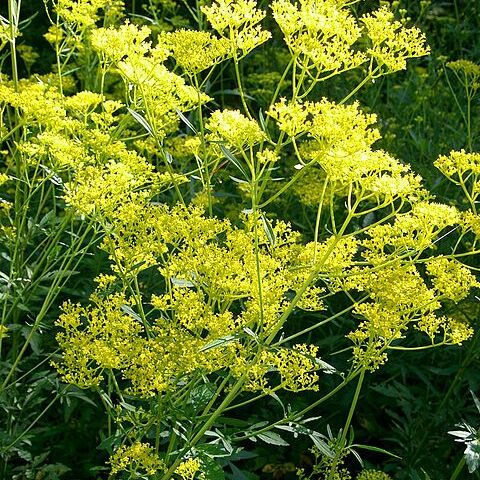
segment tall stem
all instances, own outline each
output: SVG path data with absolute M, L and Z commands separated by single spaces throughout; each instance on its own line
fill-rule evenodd
M 10 32 L 10 46 L 11 54 L 12 76 L 15 91 L 18 92 L 18 72 L 16 50 L 16 37 L 18 25 L 20 9 L 21 1 L 22 0 L 18 0 L 18 3 L 13 0 L 8 0 L 8 13 Z
M 332 480 L 336 472 L 336 469 L 341 459 L 344 448 L 347 435 L 358 401 L 362 387 L 364 379 L 365 373 L 365 369 L 362 369 L 359 378 L 353 399 L 350 408 L 339 442 L 339 450 L 336 454 L 335 458 L 332 464 L 327 480 Z

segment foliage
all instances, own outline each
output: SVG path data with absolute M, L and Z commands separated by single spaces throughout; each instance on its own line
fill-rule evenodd
M 0 223 L 2 321 L 0 325 L 0 404 L 4 413 L 0 438 L 1 475 L 5 478 L 100 478 L 217 479 L 272 478 L 386 480 L 460 475 L 465 463 L 472 474 L 478 467 L 478 430 L 467 421 L 454 434 L 466 444 L 465 456 L 456 460 L 447 435 L 448 405 L 457 399 L 478 359 L 478 287 L 480 161 L 477 113 L 480 67 L 472 57 L 439 58 L 438 50 L 450 32 L 433 37 L 433 57 L 425 33 L 406 16 L 409 10 L 425 30 L 444 17 L 427 1 L 419 3 L 328 0 L 223 0 L 191 3 L 153 0 L 142 6 L 117 0 L 45 0 L 43 17 L 50 25 L 38 35 L 53 53 L 53 66 L 38 65 L 44 57 L 23 40 L 37 25 L 18 0 L 10 0 L 0 22 L 0 141 L 2 145 Z M 424 452 L 434 442 L 446 445 L 435 463 Z M 449 136 L 438 125 L 438 114 L 459 125 Z M 451 375 L 447 390 L 434 374 Z M 378 405 L 384 407 L 387 425 L 379 421 Z M 463 26 L 456 2 L 454 21 Z M 465 402 L 453 410 L 457 422 Z M 62 424 L 55 420 L 54 409 L 62 412 Z M 398 144 L 406 131 L 411 141 Z

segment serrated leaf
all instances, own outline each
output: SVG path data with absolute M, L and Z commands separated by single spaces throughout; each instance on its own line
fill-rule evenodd
M 249 430 L 256 430 L 264 427 L 268 425 L 269 423 L 270 422 L 266 420 L 264 421 L 258 422 L 254 424 L 249 427 Z
M 208 480 L 225 480 L 225 475 L 222 467 L 215 462 L 211 460 L 209 461 L 211 462 L 203 462 L 205 467 L 201 469 L 205 476 Z
M 289 446 L 289 442 L 288 444 L 281 436 L 274 432 L 267 431 L 267 432 L 257 434 L 256 437 L 257 437 L 266 443 L 281 446 Z
M 293 433 L 298 433 L 298 431 L 296 427 L 296 425 L 294 425 L 288 424 L 290 425 L 277 425 L 275 428 Z
M 205 459 L 209 459 L 209 460 L 214 462 L 213 458 L 219 458 L 230 457 L 230 454 L 226 452 L 222 446 L 217 443 L 211 443 L 209 444 L 203 444 L 198 446 L 197 449 L 200 453 L 200 456 Z
M 198 386 L 193 389 L 190 394 L 190 400 L 195 409 L 199 409 L 205 407 L 215 393 L 216 389 L 213 383 L 206 383 Z

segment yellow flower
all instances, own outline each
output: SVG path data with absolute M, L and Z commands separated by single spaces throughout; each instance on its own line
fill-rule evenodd
M 256 0 L 219 0 L 210 6 L 202 6 L 201 9 L 212 26 L 222 37 L 227 40 L 230 47 L 230 56 L 238 59 L 243 57 L 255 48 L 266 41 L 271 37 L 271 33 L 262 29 L 259 23 L 265 17 L 266 13 L 258 8 Z
M 361 29 L 357 24 L 354 17 L 344 5 L 348 2 L 333 0 L 300 0 L 298 4 L 293 4 L 288 0 L 275 0 L 272 5 L 273 15 L 284 35 L 285 41 L 292 54 L 299 58 L 300 63 L 306 68 L 312 66 L 321 73 L 331 72 L 336 73 L 356 67 L 365 61 L 366 57 L 363 53 L 355 51 L 352 47 L 361 34 Z
M 259 126 L 254 120 L 250 120 L 237 110 L 218 110 L 213 112 L 207 122 L 206 127 L 211 133 L 206 137 L 211 141 L 225 141 L 228 146 L 241 150 L 243 146 L 252 147 L 262 141 L 264 134 Z
M 105 8 L 111 0 L 57 0 L 55 7 L 55 9 L 60 18 L 72 26 L 82 30 L 94 26 L 99 19 L 99 10 Z
M 391 480 L 391 477 L 387 474 L 377 470 L 363 470 L 356 478 L 356 480 Z
M 181 463 L 176 469 L 175 472 L 178 475 L 184 480 L 194 480 L 195 474 L 199 471 L 200 467 L 200 463 L 199 459 L 195 458 L 196 459 L 189 458 Z
M 180 29 L 173 32 L 163 33 L 160 38 L 160 42 L 164 44 L 171 51 L 176 63 L 186 72 L 191 75 L 198 73 L 215 65 L 221 62 L 230 52 L 228 41 L 224 38 L 219 39 L 208 32 Z
M 166 468 L 164 462 L 157 457 L 153 448 L 148 443 L 142 443 L 138 441 L 129 446 L 124 445 L 118 448 L 110 459 L 109 462 L 111 466 L 111 474 L 113 475 L 122 471 L 127 471 L 135 474 L 154 475 L 159 472 L 163 472 Z
M 467 172 L 471 172 L 476 176 L 480 176 L 480 153 L 468 153 L 463 150 L 457 151 L 451 151 L 448 156 L 440 156 L 433 164 L 446 176 L 451 180 L 458 182 L 458 178 L 462 178 Z
M 152 43 L 145 41 L 151 34 L 150 29 L 146 26 L 139 27 L 128 22 L 117 28 L 112 27 L 106 28 L 99 28 L 92 31 L 90 35 L 90 41 L 93 49 L 99 53 L 103 61 L 107 63 L 117 63 L 125 57 L 137 55 L 144 56 L 150 49 Z
M 8 333 L 8 327 L 4 326 L 5 325 L 0 325 L 0 340 L 1 340 L 8 337 L 7 331 Z
M 424 34 L 417 27 L 405 28 L 401 22 L 394 20 L 394 14 L 385 5 L 373 13 L 364 15 L 361 20 L 365 27 L 367 35 L 371 42 L 371 47 L 367 51 L 376 62 L 381 72 L 375 76 L 387 73 L 392 73 L 406 68 L 406 59 L 424 56 L 430 54 L 430 49 L 426 43 Z
M 432 277 L 432 282 L 435 288 L 441 296 L 450 300 L 457 302 L 467 297 L 471 289 L 480 286 L 480 284 L 468 268 L 457 261 L 442 257 L 435 257 L 427 263 L 427 271 Z

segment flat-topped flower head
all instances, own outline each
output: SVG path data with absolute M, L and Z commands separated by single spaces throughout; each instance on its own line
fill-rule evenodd
M 377 63 L 379 73 L 373 76 L 378 76 L 387 73 L 392 73 L 406 68 L 406 60 L 410 58 L 420 57 L 430 54 L 430 49 L 426 43 L 425 35 L 416 27 L 407 28 L 401 22 L 394 19 L 394 14 L 387 7 L 383 6 L 375 12 L 365 15 L 360 19 L 365 26 L 366 34 L 370 40 L 371 45 L 367 52 Z
M 208 32 L 183 29 L 180 29 L 173 32 L 163 33 L 160 38 L 160 42 L 164 44 L 171 51 L 175 61 L 183 70 L 189 74 L 195 74 L 207 69 L 222 61 L 230 52 L 229 43 L 225 38 L 218 38 Z
M 203 5 L 201 9 L 214 29 L 224 38 L 229 42 L 230 52 L 231 56 L 238 59 L 243 57 L 255 48 L 271 38 L 271 33 L 263 29 L 259 24 L 266 15 L 264 11 L 257 8 L 257 2 L 254 0 L 219 0 L 208 7 Z
M 216 110 L 210 117 L 207 123 L 207 129 L 211 132 L 208 136 L 209 140 L 214 141 L 224 141 L 230 146 L 240 149 L 244 146 L 252 147 L 262 141 L 264 135 L 259 125 L 253 120 L 249 119 L 237 110 Z
M 363 63 L 367 58 L 363 53 L 352 48 L 361 35 L 361 29 L 349 9 L 344 7 L 347 2 L 332 0 L 301 0 L 293 5 L 289 0 L 275 0 L 272 4 L 273 15 L 284 35 L 284 39 L 292 54 L 299 58 L 300 64 L 311 65 L 321 74 L 331 72 L 336 73 L 353 68 Z

